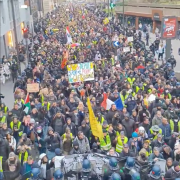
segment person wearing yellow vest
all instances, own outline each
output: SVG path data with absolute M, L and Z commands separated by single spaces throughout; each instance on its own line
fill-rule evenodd
M 15 104 L 18 104 L 19 109 L 23 107 L 24 101 L 24 100 L 19 97 L 15 102 Z
M 17 118 L 17 116 L 13 116 L 13 119 L 10 124 L 10 127 L 13 132 L 13 135 L 16 140 L 16 142 L 19 142 L 19 138 L 22 136 L 23 132 L 23 128 L 21 123 Z
M 105 120 L 103 116 L 102 116 L 100 112 L 97 112 L 96 114 L 96 118 L 98 122 L 102 125 L 103 125 L 104 120 Z
M 99 138 L 100 146 L 100 147 L 102 151 L 106 151 L 110 150 L 111 146 L 111 139 L 106 129 L 103 129 L 103 132 L 104 138 Z
M 27 145 L 23 144 L 20 144 L 17 148 L 17 153 L 19 160 L 21 164 L 22 165 L 27 162 L 28 158 L 29 154 L 30 155 Z
M 45 99 L 42 103 L 42 107 L 45 107 L 46 110 L 49 111 L 51 104 L 51 103 L 46 101 Z
M 150 141 L 149 140 L 145 140 L 143 143 L 143 147 L 146 151 L 146 157 L 149 157 L 152 152 L 152 147 L 150 145 Z
M 160 129 L 159 126 L 155 125 L 151 127 L 148 133 L 148 137 L 150 138 L 154 138 L 152 139 L 155 140 L 157 139 L 157 135 L 159 134 L 163 134 L 162 133 L 161 127 Z
M 126 105 L 124 104 L 126 99 L 127 99 L 129 95 L 126 91 L 127 90 L 122 90 L 120 93 L 120 97 L 122 101 L 123 105 Z
M 180 119 L 179 121 L 178 117 L 175 119 L 170 119 L 169 123 L 171 128 L 171 133 L 175 132 L 180 133 Z
M 124 135 L 124 131 L 121 131 L 119 136 L 117 137 L 116 138 L 116 143 L 117 141 L 116 148 L 116 152 L 121 153 L 123 149 L 123 145 L 127 143 L 128 142 L 128 138 Z
M 0 112 L 0 123 L 6 123 L 6 116 L 2 114 L 4 113 L 1 111 Z
M 127 78 L 127 80 L 131 86 L 132 88 L 134 81 L 137 79 L 133 77 L 133 74 L 129 74 L 131 75 Z
M 67 127 L 65 133 L 61 136 L 62 138 L 63 144 L 62 148 L 63 146 L 63 154 L 65 155 L 69 155 L 71 150 L 72 150 L 72 143 L 74 138 L 72 133 L 70 132 L 72 131 L 68 128 Z
M 2 102 L 0 109 L 0 111 L 3 111 L 3 113 L 7 114 L 8 110 L 9 110 L 7 106 L 3 103 Z

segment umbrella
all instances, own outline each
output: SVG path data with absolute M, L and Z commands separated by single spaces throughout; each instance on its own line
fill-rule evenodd
M 74 43 L 70 45 L 72 46 L 70 47 L 76 47 L 81 45 L 78 43 Z

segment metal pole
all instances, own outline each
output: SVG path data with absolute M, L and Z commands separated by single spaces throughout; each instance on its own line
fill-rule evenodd
M 28 38 L 25 39 L 26 43 L 26 48 L 27 58 L 27 62 L 29 62 L 29 56 L 28 43 Z
M 110 0 L 108 0 L 108 16 L 109 18 L 110 8 L 110 6 L 109 8 L 110 4 Z
M 123 28 L 125 26 L 124 23 L 125 23 L 124 20 L 125 16 L 124 18 L 124 10 L 125 12 L 124 7 L 124 0 L 123 1 Z
M 18 42 L 17 34 L 16 25 L 15 13 L 14 8 L 14 0 L 11 0 L 12 13 L 13 21 L 14 30 L 15 42 L 15 46 L 17 53 L 17 61 L 19 68 L 19 73 L 21 73 L 21 67 L 19 59 L 19 55 Z

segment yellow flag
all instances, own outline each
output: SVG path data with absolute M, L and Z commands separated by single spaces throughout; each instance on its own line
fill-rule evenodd
M 94 114 L 90 101 L 89 96 L 87 99 L 87 104 L 89 112 L 90 126 L 91 126 L 92 134 L 97 137 L 102 138 L 104 137 L 102 129 L 102 127 L 98 122 Z
M 109 23 L 109 19 L 107 18 L 106 17 L 103 21 L 103 22 L 105 25 Z

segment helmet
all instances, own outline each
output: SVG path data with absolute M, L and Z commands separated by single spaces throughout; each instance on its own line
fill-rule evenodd
M 40 173 L 40 169 L 38 168 L 32 168 L 31 175 L 32 179 L 37 179 Z
M 63 174 L 59 169 L 55 171 L 53 175 L 55 179 L 56 180 L 61 180 L 63 176 Z
M 109 160 L 109 166 L 111 170 L 117 170 L 119 168 L 117 159 L 115 157 L 111 157 Z
M 111 177 L 111 180 L 121 180 L 121 176 L 117 173 L 113 173 Z
M 145 131 L 144 127 L 140 126 L 142 127 L 138 127 L 140 128 L 138 129 L 140 133 L 144 133 Z
M 47 154 L 44 153 L 40 154 L 39 159 L 42 160 L 46 155 Z
M 135 163 L 135 161 L 132 157 L 128 157 L 125 164 L 125 168 L 129 169 L 129 170 L 134 167 Z
M 137 138 L 138 136 L 139 135 L 135 132 L 132 133 L 132 138 Z
M 82 163 L 82 168 L 83 172 L 90 172 L 91 170 L 91 165 L 89 160 L 88 159 L 84 159 Z
M 139 172 L 138 172 L 134 169 L 132 169 L 130 173 L 131 177 L 131 180 L 140 180 L 141 179 L 140 176 Z
M 158 178 L 161 176 L 161 170 L 159 166 L 158 165 L 154 165 L 151 172 L 150 173 L 150 177 L 157 179 Z

